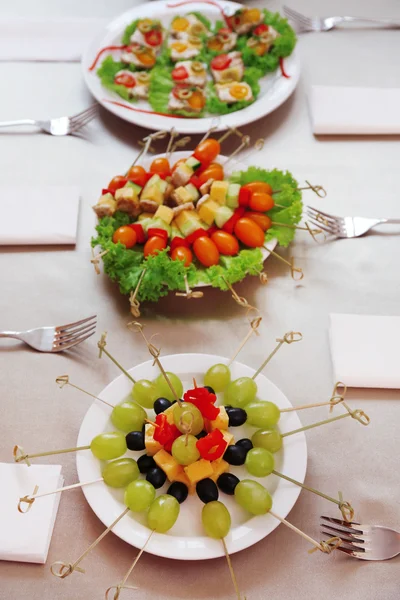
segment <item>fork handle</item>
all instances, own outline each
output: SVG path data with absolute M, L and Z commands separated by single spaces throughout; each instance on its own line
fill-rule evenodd
M 394 21 L 390 19 L 382 19 L 370 18 L 358 17 L 348 16 L 339 17 L 340 20 L 341 18 L 341 22 L 362 22 L 381 25 L 392 26 L 390 27 L 400 28 L 400 21 Z
M 383 224 L 400 224 L 400 219 L 382 219 L 378 224 L 378 225 Z
M 22 119 L 24 120 L 20 120 L 4 121 L 0 122 L 0 127 L 20 126 L 27 125 L 36 125 L 36 121 L 32 119 Z
M 21 334 L 20 332 L 12 331 L 3 331 L 1 332 L 0 333 L 0 338 L 12 338 L 19 339 L 19 337 Z

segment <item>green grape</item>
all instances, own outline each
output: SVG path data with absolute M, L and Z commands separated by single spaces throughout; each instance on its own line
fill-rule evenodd
M 236 500 L 240 506 L 249 512 L 254 515 L 260 515 L 265 514 L 272 508 L 272 499 L 269 493 L 264 486 L 257 482 L 252 480 L 241 480 L 235 488 L 234 495 Z
M 248 472 L 252 475 L 256 477 L 263 477 L 271 474 L 274 468 L 274 458 L 272 453 L 267 450 L 263 448 L 254 448 L 249 450 L 246 457 L 245 464 Z
M 139 512 L 147 510 L 154 500 L 156 493 L 154 486 L 149 482 L 143 479 L 137 479 L 129 484 L 125 490 L 124 499 L 125 504 L 132 512 Z
M 152 530 L 154 530 L 159 533 L 164 533 L 170 529 L 175 523 L 179 515 L 180 507 L 179 503 L 176 498 L 168 494 L 164 494 L 157 497 L 150 506 L 147 516 L 148 527 Z
M 173 413 L 174 422 L 177 428 L 183 433 L 189 432 L 194 436 L 201 432 L 204 428 L 204 422 L 202 414 L 197 407 L 190 403 L 183 402 L 176 404 Z
M 247 404 L 255 399 L 257 391 L 257 385 L 250 377 L 242 377 L 229 383 L 229 384 L 225 391 L 224 400 L 224 404 L 227 405 L 238 408 L 245 408 Z
M 263 428 L 271 428 L 276 425 L 280 418 L 280 410 L 274 403 L 267 401 L 258 401 L 250 403 L 246 406 L 247 420 L 247 424 L 250 425 Z
M 108 463 L 103 469 L 102 474 L 105 483 L 109 486 L 115 488 L 120 488 L 125 487 L 139 477 L 140 472 L 135 460 L 130 458 L 121 458 Z
M 211 501 L 204 505 L 202 512 L 202 523 L 207 535 L 212 538 L 217 539 L 221 539 L 225 538 L 229 531 L 231 526 L 231 519 L 229 511 L 223 503 L 219 501 Z
M 254 447 L 264 448 L 270 452 L 275 453 L 281 449 L 282 445 L 282 436 L 277 430 L 273 429 L 260 429 L 252 436 L 251 440 Z
M 108 432 L 106 433 L 100 434 L 93 438 L 90 445 L 90 449 L 95 457 L 101 460 L 110 460 L 118 458 L 125 454 L 127 450 L 125 435 L 120 432 Z
M 188 465 L 196 461 L 200 458 L 200 454 L 196 446 L 198 439 L 193 435 L 183 435 L 174 440 L 171 450 L 172 455 L 179 464 L 184 465 Z
M 127 401 L 125 401 L 120 404 L 115 406 L 111 414 L 111 423 L 117 428 L 125 432 L 137 431 L 141 430 L 147 415 L 145 411 L 142 407 L 135 403 Z
M 177 400 L 162 373 L 153 381 L 158 391 L 158 397 L 162 397 L 166 398 L 171 401 Z M 181 398 L 183 393 L 183 385 L 179 377 L 173 373 L 167 371 L 167 375 L 178 397 Z
M 224 390 L 230 382 L 231 376 L 229 367 L 223 364 L 216 364 L 209 368 L 204 377 L 204 385 L 209 386 L 213 388 L 215 392 L 220 392 Z
M 155 401 L 159 396 L 155 383 L 145 379 L 141 379 L 134 384 L 131 393 L 133 398 L 137 403 L 146 408 L 152 409 Z

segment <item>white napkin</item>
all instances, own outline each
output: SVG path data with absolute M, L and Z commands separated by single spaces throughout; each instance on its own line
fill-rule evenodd
M 365 134 L 369 135 L 382 134 L 400 134 L 400 88 L 372 88 L 348 87 L 312 86 L 309 95 L 309 101 L 313 132 L 315 134 Z
M 46 561 L 55 521 L 61 494 L 53 494 L 36 500 L 26 514 L 21 514 L 17 509 L 19 498 L 32 494 L 35 486 L 39 486 L 38 493 L 55 490 L 63 485 L 63 479 L 61 475 L 61 465 L 33 465 L 29 467 L 27 465 L 0 463 L 1 498 L 0 505 L 0 560 L 6 560 L 22 562 L 45 563 Z
M 400 389 L 400 376 L 398 342 L 400 338 L 400 316 L 381 316 L 338 314 L 330 314 L 330 342 L 335 381 L 341 381 L 350 387 L 373 388 L 391 388 Z
M 4 18 L 0 19 L 0 61 L 44 61 L 53 62 L 58 61 L 71 62 L 80 60 L 82 52 L 99 30 L 106 25 L 106 20 L 93 18 L 29 18 Z
M 47 187 L 29 186 L 0 186 L 0 245 L 71 245 L 76 243 L 76 239 L 79 208 L 79 189 L 74 187 L 51 186 Z

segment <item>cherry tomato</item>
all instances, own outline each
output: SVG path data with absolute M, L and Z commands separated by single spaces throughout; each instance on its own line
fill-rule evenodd
M 219 258 L 220 254 L 216 245 L 210 238 L 203 236 L 195 240 L 193 246 L 193 250 L 197 258 L 202 265 L 208 267 L 219 264 Z
M 203 163 L 210 163 L 219 155 L 220 151 L 220 145 L 218 141 L 212 138 L 208 138 L 199 144 L 196 148 L 193 156 Z
M 133 182 L 143 188 L 146 182 L 147 176 L 145 169 L 142 166 L 136 165 L 129 169 L 127 176 L 128 180 Z
M 194 91 L 190 97 L 188 99 L 188 104 L 193 108 L 197 110 L 201 110 L 204 108 L 206 101 L 205 97 L 203 93 L 199 91 Z
M 247 212 L 246 214 L 246 218 L 248 218 L 252 220 L 257 223 L 258 226 L 264 231 L 268 230 L 272 225 L 272 222 L 269 216 L 262 213 L 254 212 Z
M 122 85 L 128 88 L 132 88 L 136 85 L 136 81 L 134 76 L 130 74 L 126 73 L 120 73 L 122 74 L 118 74 L 115 76 L 114 83 L 117 84 Z
M 193 255 L 190 249 L 183 246 L 178 246 L 172 251 L 171 256 L 172 260 L 180 260 L 184 262 L 184 266 L 187 267 L 191 264 L 193 259 Z
M 212 69 L 217 70 L 223 70 L 227 68 L 228 68 L 232 61 L 232 59 L 226 54 L 220 54 L 222 55 L 215 56 L 211 61 L 210 65 Z
M 243 186 L 244 189 L 248 189 L 249 190 L 253 193 L 254 192 L 261 192 L 272 195 L 271 194 L 273 193 L 272 187 L 267 183 L 263 182 L 254 181 Z
M 262 192 L 253 192 L 250 201 L 249 206 L 252 210 L 260 212 L 265 212 L 273 208 L 275 204 L 272 196 L 266 193 Z
M 154 236 L 149 238 L 145 244 L 143 249 L 145 258 L 150 255 L 154 255 L 166 248 L 167 242 L 162 237 Z
M 108 190 L 113 194 L 115 194 L 116 190 L 121 188 L 125 186 L 128 180 L 125 176 L 117 176 L 112 179 L 108 185 Z
M 145 33 L 144 38 L 147 44 L 153 47 L 159 46 L 162 42 L 162 35 L 161 31 L 157 29 L 153 29 Z
M 225 255 L 232 256 L 236 255 L 239 251 L 239 244 L 236 238 L 232 235 L 224 231 L 219 230 L 221 231 L 217 231 L 211 235 L 211 239 L 215 244 L 220 254 Z
M 158 158 L 154 159 L 150 166 L 150 172 L 156 174 L 167 176 L 171 175 L 171 171 L 169 161 L 165 158 Z
M 173 79 L 176 81 L 179 81 L 184 80 L 188 78 L 189 74 L 187 70 L 184 66 L 180 66 L 174 68 L 171 74 Z
M 185 158 L 181 158 L 173 165 L 171 170 L 172 172 L 173 173 L 180 164 L 185 163 L 187 159 Z
M 247 246 L 254 248 L 263 246 L 265 242 L 264 237 L 264 233 L 260 226 L 254 221 L 248 218 L 243 217 L 237 221 L 234 230 L 235 235 L 241 242 Z
M 199 182 L 201 186 L 211 178 L 215 180 L 224 180 L 224 173 L 222 165 L 218 163 L 211 163 L 199 176 Z
M 260 36 L 261 34 L 266 32 L 270 30 L 269 29 L 268 25 L 264 24 L 260 24 L 254 29 L 253 34 L 257 36 Z
M 137 234 L 133 229 L 128 226 L 122 226 L 116 230 L 113 235 L 112 239 L 115 244 L 119 242 L 124 245 L 128 248 L 132 248 L 136 244 L 137 240 Z

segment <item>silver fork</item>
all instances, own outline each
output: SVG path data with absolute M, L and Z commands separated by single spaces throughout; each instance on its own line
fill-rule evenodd
M 391 19 L 382 19 L 347 16 L 317 17 L 308 17 L 294 10 L 287 6 L 283 6 L 283 9 L 286 16 L 297 25 L 297 27 L 300 32 L 314 31 L 328 31 L 333 29 L 343 23 L 350 22 L 382 25 L 386 27 L 396 28 L 400 28 L 400 21 L 395 21 Z
M 340 538 L 342 543 L 337 549 L 353 557 L 364 560 L 387 560 L 395 557 L 400 554 L 400 533 L 390 528 L 381 526 L 369 525 L 363 525 L 359 523 L 352 522 L 348 523 L 339 519 L 322 516 L 320 518 L 328 523 L 321 522 L 321 532 L 329 537 L 336 536 Z
M 375 226 L 385 224 L 400 224 L 400 219 L 379 219 L 359 217 L 340 217 L 329 214 L 307 205 L 307 214 L 310 218 L 311 222 L 328 233 L 336 237 L 343 238 L 353 238 L 362 236 Z
M 6 331 L 0 332 L 0 338 L 14 338 L 22 341 L 36 350 L 43 352 L 58 352 L 69 349 L 91 337 L 95 332 L 97 319 L 96 315 L 84 319 L 70 324 L 54 327 L 46 327 L 38 328 L 21 332 L 11 331 Z
M 71 117 L 66 116 L 43 121 L 41 120 L 26 119 L 0 122 L 0 127 L 8 127 L 28 125 L 36 126 L 40 130 L 54 136 L 63 136 L 76 133 L 91 121 L 98 114 L 98 104 L 93 104 L 88 108 Z

